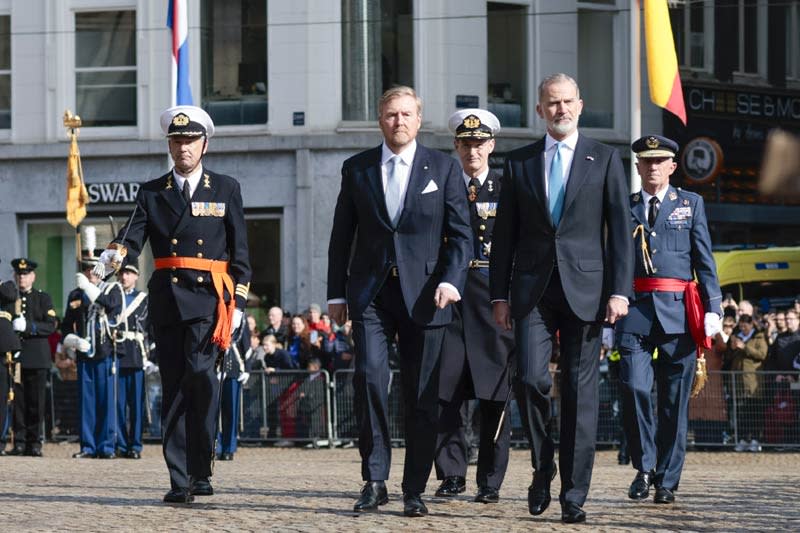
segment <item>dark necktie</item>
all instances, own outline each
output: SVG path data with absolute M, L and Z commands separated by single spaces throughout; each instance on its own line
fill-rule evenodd
M 474 177 L 470 179 L 468 187 L 468 196 L 470 202 L 475 202 L 477 198 L 477 194 L 481 187 L 480 181 Z
M 658 206 L 659 202 L 658 198 L 654 196 L 650 198 L 649 202 L 648 219 L 648 225 L 652 228 L 654 225 L 658 212 Z
M 189 185 L 188 179 L 186 179 L 183 186 L 182 193 L 185 200 L 187 204 L 189 204 L 191 200 L 191 194 L 190 183 Z

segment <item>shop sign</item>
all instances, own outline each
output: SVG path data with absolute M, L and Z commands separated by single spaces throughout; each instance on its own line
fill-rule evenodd
M 106 183 L 88 183 L 87 188 L 89 199 L 91 204 L 110 204 L 133 203 L 140 187 L 140 183 L 130 182 L 110 182 Z

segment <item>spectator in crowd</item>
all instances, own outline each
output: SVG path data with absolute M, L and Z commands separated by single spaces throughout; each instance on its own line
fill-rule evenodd
M 308 315 L 308 327 L 310 331 L 319 331 L 327 333 L 326 326 L 322 319 L 321 308 L 319 304 L 313 303 L 309 306 Z
M 272 373 L 276 370 L 288 370 L 298 368 L 293 361 L 290 353 L 278 347 L 278 343 L 275 335 L 264 335 L 261 345 L 255 356 L 256 361 L 252 370 L 263 370 L 267 373 Z
M 316 353 L 319 349 L 315 345 L 319 338 L 318 332 L 310 330 L 306 319 L 303 315 L 297 314 L 292 317 L 289 337 L 287 341 L 287 350 L 292 358 L 292 362 L 295 368 L 304 368 L 312 354 Z
M 785 314 L 783 311 L 777 311 L 773 309 L 763 318 L 766 325 L 766 333 L 770 346 L 774 343 L 779 334 L 786 331 Z
M 325 435 L 326 422 L 324 409 L 325 401 L 325 382 L 321 371 L 322 367 L 321 360 L 316 356 L 310 356 L 305 367 L 309 374 L 298 387 L 297 425 L 297 437 L 307 438 L 315 440 Z
M 728 408 L 725 398 L 723 375 L 718 372 L 725 368 L 725 355 L 728 348 L 728 342 L 736 326 L 736 319 L 732 316 L 725 316 L 722 321 L 721 331 L 712 337 L 712 348 L 706 352 L 705 356 L 708 373 L 708 381 L 701 393 L 697 397 L 690 399 L 689 413 L 690 427 L 694 432 L 696 442 L 702 442 L 715 443 L 724 442 L 729 428 Z
M 758 373 L 768 355 L 768 343 L 764 332 L 757 329 L 754 319 L 751 315 L 743 314 L 739 316 L 738 329 L 729 339 L 726 357 L 730 365 L 730 370 L 742 373 L 736 376 L 737 387 L 735 394 L 742 400 L 739 409 L 741 423 L 739 427 L 744 427 L 749 435 L 749 443 L 743 438 L 736 446 L 736 451 L 760 451 L 761 447 L 758 441 L 763 415 L 759 404 L 761 397 L 760 377 Z
M 784 318 L 786 326 L 786 330 L 778 334 L 774 342 L 770 348 L 769 356 L 765 365 L 765 369 L 782 372 L 792 373 L 797 371 L 793 366 L 793 362 L 795 358 L 800 352 L 800 318 L 797 311 L 790 309 L 784 313 Z
M 279 307 L 276 306 L 269 309 L 267 317 L 269 322 L 266 328 L 261 333 L 262 341 L 265 336 L 270 335 L 274 336 L 277 343 L 281 344 L 282 347 L 286 347 L 286 343 L 288 335 L 288 329 L 284 322 L 284 315 L 283 310 Z
M 746 300 L 742 300 L 738 305 L 737 310 L 737 321 L 742 315 L 746 315 L 755 319 L 756 318 L 755 314 L 755 310 L 753 305 L 750 301 Z
M 246 316 L 248 332 L 247 338 L 247 342 L 241 342 L 240 345 L 244 350 L 241 354 L 244 359 L 248 350 L 255 349 L 260 345 L 260 337 L 256 319 L 253 315 L 247 314 Z

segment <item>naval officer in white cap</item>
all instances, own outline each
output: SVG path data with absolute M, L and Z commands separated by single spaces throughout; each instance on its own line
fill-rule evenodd
M 240 184 L 232 177 L 215 173 L 203 166 L 202 159 L 214 130 L 213 122 L 206 112 L 194 106 L 176 106 L 163 111 L 160 122 L 167 139 L 174 167 L 164 176 L 146 183 L 140 189 L 132 215 L 101 257 L 101 264 L 107 272 L 136 261 L 148 238 L 156 266 L 149 284 L 149 314 L 153 327 L 162 379 L 162 431 L 163 451 L 169 472 L 171 487 L 163 499 L 169 503 L 189 503 L 196 497 L 214 494 L 210 481 L 219 403 L 219 382 L 215 365 L 220 353 L 229 347 L 234 330 L 239 327 L 248 292 L 251 274 Z
M 493 503 L 499 501 L 499 492 L 507 467 L 509 456 L 510 426 L 506 417 L 496 443 L 494 438 L 510 387 L 509 362 L 513 349 L 513 334 L 501 329 L 494 323 L 489 295 L 489 261 L 495 217 L 502 184 L 501 174 L 489 168 L 489 157 L 495 147 L 495 134 L 500 128 L 500 122 L 494 114 L 482 109 L 463 109 L 455 112 L 449 119 L 449 127 L 454 136 L 454 145 L 462 165 L 464 185 L 468 198 L 473 241 L 467 279 L 462 300 L 454 305 L 454 321 L 446 328 L 441 359 L 439 391 L 440 405 L 440 419 L 435 462 L 437 476 L 442 482 L 436 494 L 441 497 L 450 497 L 466 490 L 467 450 L 464 421 L 460 415 L 461 407 L 472 398 L 480 400 L 477 413 L 480 417 L 480 441 L 478 457 L 476 502 Z

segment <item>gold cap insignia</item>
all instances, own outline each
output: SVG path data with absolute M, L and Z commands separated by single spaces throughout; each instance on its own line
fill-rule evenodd
M 182 127 L 188 125 L 190 121 L 189 117 L 183 113 L 179 113 L 172 119 L 172 125 Z
M 651 149 L 654 149 L 659 147 L 659 141 L 655 137 L 651 136 L 647 138 L 645 142 L 647 147 Z
M 473 129 L 477 128 L 481 126 L 481 121 L 476 115 L 470 115 L 463 120 L 463 125 L 467 128 Z
M 19 261 L 18 266 L 19 269 L 25 269 L 28 267 L 27 262 L 23 259 Z

